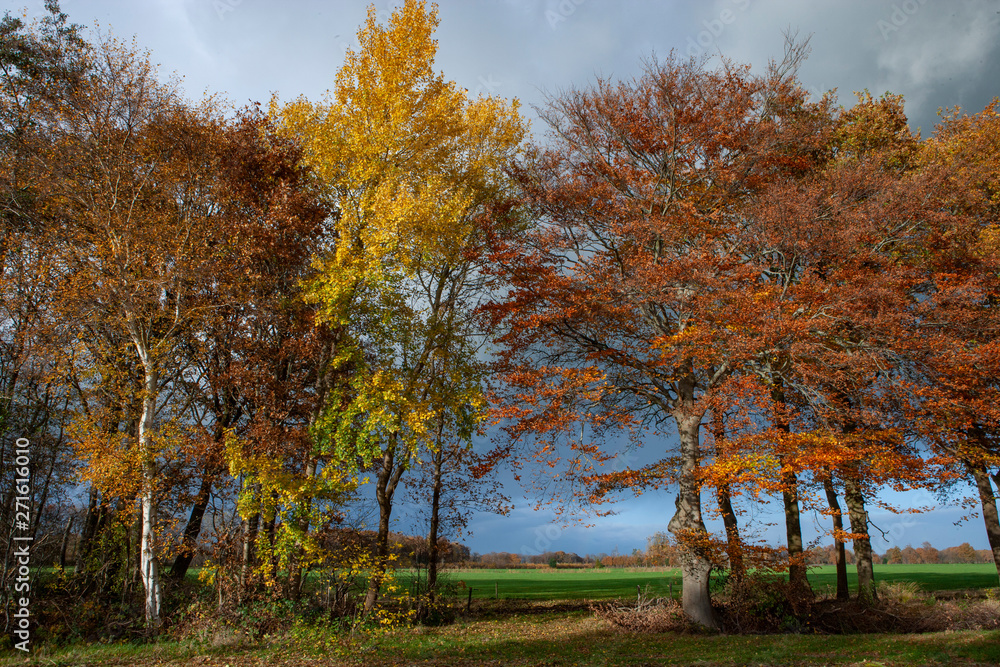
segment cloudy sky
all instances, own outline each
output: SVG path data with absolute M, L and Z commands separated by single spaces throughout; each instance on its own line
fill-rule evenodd
M 811 38 L 812 54 L 799 73 L 805 87 L 815 95 L 836 88 L 841 104 L 851 105 L 854 91 L 903 93 L 912 128 L 931 134 L 940 108 L 959 106 L 975 114 L 1000 91 L 1000 0 L 508 0 L 440 0 L 438 69 L 471 92 L 519 98 L 529 114 L 550 95 L 570 87 L 585 87 L 596 78 L 630 78 L 640 73 L 643 59 L 675 50 L 682 55 L 720 54 L 759 67 L 782 55 L 783 33 L 790 30 Z M 331 86 L 346 49 L 357 46 L 356 32 L 365 20 L 367 3 L 330 0 L 63 0 L 62 6 L 74 22 L 128 39 L 150 50 L 163 75 L 178 74 L 189 97 L 222 92 L 233 105 L 303 96 L 318 102 Z M 468 544 L 476 551 L 505 550 L 527 552 L 563 549 L 584 554 L 643 547 L 647 536 L 665 527 L 673 508 L 673 496 L 668 491 L 622 502 L 620 515 L 599 520 L 593 527 L 557 528 L 512 486 L 517 508 L 509 518 L 477 517 Z M 874 509 L 872 518 L 888 539 L 876 541 L 876 550 L 929 540 L 940 548 L 968 541 L 979 549 L 987 546 L 981 521 L 952 525 L 964 513 L 956 508 L 941 508 L 928 515 L 898 515 Z M 759 535 L 779 541 L 784 533 L 777 513 L 760 512 L 754 517 Z M 43 2 L 4 1 L 10 11 L 40 16 Z M 934 498 L 914 495 L 891 498 L 899 505 L 931 505 Z M 384 20 L 401 0 L 375 0 L 377 14 Z M 814 533 L 828 522 L 824 517 L 805 515 L 804 528 Z M 545 130 L 535 119 L 533 130 L 540 141 Z

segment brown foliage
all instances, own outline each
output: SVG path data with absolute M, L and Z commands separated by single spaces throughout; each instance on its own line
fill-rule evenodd
M 812 593 L 800 587 L 791 585 L 787 580 L 779 576 L 756 573 L 751 573 L 740 579 L 730 579 L 717 599 L 720 609 L 719 614 L 724 631 L 739 634 L 762 634 L 780 632 L 800 632 L 804 627 L 803 619 L 809 616 L 813 602 Z
M 638 595 L 635 605 L 624 605 L 620 602 L 612 602 L 593 605 L 590 609 L 597 617 L 610 623 L 616 628 L 624 632 L 635 633 L 692 632 L 697 629 L 686 616 L 678 600 Z

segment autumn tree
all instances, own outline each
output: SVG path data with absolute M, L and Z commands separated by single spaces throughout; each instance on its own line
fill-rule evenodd
M 491 325 L 503 328 L 512 438 L 535 437 L 542 452 L 551 452 L 559 440 L 576 448 L 559 473 L 579 478 L 594 475 L 594 464 L 608 459 L 597 441 L 574 439 L 581 422 L 600 430 L 616 423 L 633 428 L 644 422 L 663 434 L 671 423 L 679 440 L 677 455 L 649 469 L 619 474 L 614 483 L 628 487 L 658 480 L 678 483 L 677 509 L 668 526 L 681 545 L 684 611 L 697 623 L 715 627 L 708 587 L 714 547 L 704 525 L 700 491 L 704 451 L 700 437 L 703 419 L 721 382 L 757 354 L 755 324 L 754 283 L 758 275 L 734 253 L 744 199 L 784 171 L 807 159 L 811 143 L 781 132 L 789 125 L 773 112 L 776 105 L 805 110 L 804 94 L 794 86 L 794 67 L 776 63 L 761 77 L 729 62 L 713 71 L 672 56 L 664 62 L 650 61 L 639 79 L 623 82 L 598 81 L 594 87 L 553 97 L 542 116 L 550 126 L 551 142 L 523 172 L 522 183 L 538 227 L 498 249 L 495 258 L 511 288 L 490 307 Z
M 219 247 L 226 234 L 209 190 L 218 161 L 217 144 L 221 123 L 210 106 L 195 109 L 184 102 L 175 88 L 158 83 L 149 60 L 112 41 L 96 46 L 87 75 L 59 106 L 59 122 L 38 158 L 42 177 L 49 183 L 50 211 L 46 233 L 56 242 L 51 260 L 66 269 L 58 287 L 60 313 L 94 334 L 86 341 L 93 359 L 102 361 L 100 382 L 110 391 L 118 382 L 124 393 L 114 399 L 130 405 L 126 430 L 109 429 L 80 441 L 98 483 L 114 486 L 114 476 L 101 478 L 102 457 L 108 456 L 128 478 L 123 488 L 135 488 L 141 511 L 141 579 L 146 593 L 145 614 L 149 624 L 159 624 L 161 597 L 159 572 L 158 507 L 170 482 L 161 472 L 182 454 L 178 406 L 167 406 L 167 388 L 179 382 L 185 367 L 182 341 L 211 306 L 200 299 L 200 286 L 213 280 L 226 260 Z M 108 371 L 125 373 L 119 379 Z
M 436 416 L 482 405 L 479 383 L 463 375 L 461 357 L 467 333 L 460 326 L 460 311 L 475 270 L 467 255 L 481 245 L 483 216 L 504 187 L 500 168 L 517 149 L 525 129 L 515 106 L 492 98 L 468 99 L 466 92 L 434 71 L 436 11 L 412 0 L 394 12 L 387 26 L 378 25 L 373 7 L 359 36 L 360 50 L 348 52 L 330 100 L 317 106 L 301 99 L 282 110 L 283 123 L 303 142 L 306 163 L 312 168 L 322 192 L 337 212 L 331 251 L 317 257 L 320 274 L 310 285 L 311 296 L 320 306 L 320 321 L 340 332 L 333 364 L 353 365 L 349 386 L 330 397 L 329 408 L 318 427 L 326 446 L 346 461 L 361 460 L 365 466 L 375 466 L 374 485 L 380 511 L 376 563 L 365 604 L 366 611 L 373 607 L 388 563 L 388 537 L 393 498 L 401 478 L 421 445 L 433 441 Z M 452 359 L 447 365 L 435 364 L 441 358 Z
M 189 380 L 185 386 L 192 421 L 199 426 L 198 468 L 202 474 L 193 494 L 191 512 L 182 533 L 182 547 L 171 568 L 171 575 L 182 578 L 191 562 L 213 486 L 225 479 L 228 469 L 225 443 L 245 437 L 264 438 L 279 448 L 270 454 L 289 461 L 298 455 L 280 448 L 297 441 L 309 452 L 312 440 L 293 437 L 290 432 L 307 432 L 310 416 L 318 409 L 312 391 L 320 371 L 322 348 L 330 333 L 313 325 L 312 310 L 301 298 L 300 281 L 309 277 L 311 256 L 322 240 L 328 212 L 307 190 L 307 175 L 300 163 L 301 151 L 292 141 L 279 136 L 271 120 L 255 107 L 242 110 L 223 130 L 216 148 L 220 157 L 212 195 L 230 232 L 225 242 L 226 266 L 212 281 L 198 286 L 201 299 L 213 305 L 199 321 L 199 333 L 185 342 L 190 362 Z M 259 431 L 270 420 L 282 421 L 286 430 L 264 434 Z
M 1000 128 L 997 99 L 973 117 L 956 109 L 946 115 L 930 140 L 924 145 L 923 164 L 926 172 L 939 175 L 945 184 L 937 200 L 948 216 L 929 229 L 918 260 L 926 275 L 919 292 L 920 327 L 913 332 L 917 338 L 911 352 L 920 365 L 920 408 L 914 416 L 919 433 L 959 464 L 975 487 L 994 560 L 1000 574 L 1000 520 L 994 487 L 1000 488 L 1000 449 L 997 444 L 998 371 L 998 297 L 1000 270 L 998 219 L 1000 212 L 1000 180 L 995 157 Z
M 914 171 L 917 140 L 908 130 L 900 98 L 891 95 L 878 100 L 863 94 L 857 105 L 834 116 L 831 110 L 823 126 L 822 159 L 813 169 L 777 180 L 750 202 L 744 247 L 770 287 L 757 295 L 772 304 L 769 313 L 772 344 L 767 346 L 768 386 L 781 385 L 780 397 L 771 389 L 771 398 L 793 410 L 781 429 L 785 436 L 776 440 L 783 476 L 795 471 L 821 485 L 837 524 L 840 513 L 837 486 L 842 483 L 849 515 L 862 597 L 874 598 L 875 592 L 866 498 L 874 497 L 880 485 L 919 486 L 933 483 L 934 475 L 903 428 L 898 386 L 906 383 L 909 371 L 904 340 L 912 328 L 913 289 L 922 279 L 907 257 L 936 213 L 931 197 L 935 184 Z M 838 561 L 838 592 L 846 592 L 846 568 Z M 841 544 L 848 534 L 835 524 L 834 539 Z M 759 475 L 762 480 L 773 478 L 774 470 Z
M 45 194 L 49 186 L 37 168 L 37 156 L 57 119 L 56 109 L 65 91 L 75 85 L 86 68 L 86 45 L 55 2 L 46 2 L 47 15 L 32 26 L 6 12 L 0 23 L 0 477 L 4 490 L 0 503 L 0 514 L 11 531 L 15 525 L 15 495 L 30 495 L 30 523 L 25 529 L 32 537 L 33 552 L 44 558 L 60 551 L 58 542 L 73 526 L 72 519 L 55 509 L 67 503 L 77 465 L 64 430 L 77 405 L 69 372 L 72 356 L 73 324 L 61 317 L 54 305 L 62 268 L 50 262 L 51 240 L 45 236 Z M 17 493 L 15 446 L 20 437 L 30 442 L 29 493 Z M 17 543 L 8 538 L 1 577 L 5 584 L 16 569 L 13 553 Z M 13 593 L 13 583 L 3 589 Z

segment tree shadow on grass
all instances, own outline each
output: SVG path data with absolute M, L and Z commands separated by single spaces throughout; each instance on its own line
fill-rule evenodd
M 364 663 L 369 667 L 386 664 L 477 665 L 651 665 L 674 664 L 728 665 L 739 664 L 848 664 L 874 660 L 894 664 L 961 663 L 1000 664 L 1000 631 L 938 633 L 922 635 L 779 635 L 757 636 L 713 635 L 642 635 L 621 633 L 589 619 L 580 623 L 591 627 L 585 631 L 570 631 L 548 637 L 468 635 L 465 642 L 447 646 L 435 645 L 385 646 Z M 556 628 L 534 627 L 526 624 L 523 633 L 543 634 Z M 518 628 L 507 628 L 513 636 Z

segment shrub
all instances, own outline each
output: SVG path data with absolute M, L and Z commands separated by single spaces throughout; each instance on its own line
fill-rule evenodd
M 910 602 L 916 600 L 928 599 L 928 595 L 914 582 L 908 581 L 899 581 L 895 582 L 877 582 L 877 595 L 880 600 L 887 604 L 897 604 Z
M 747 634 L 798 632 L 804 628 L 812 605 L 812 593 L 797 591 L 781 576 L 759 573 L 750 573 L 741 578 L 729 578 L 717 596 L 722 626 L 727 632 Z
M 695 628 L 687 618 L 679 602 L 671 599 L 652 597 L 646 595 L 638 595 L 635 606 L 623 605 L 619 602 L 604 603 L 592 606 L 591 609 L 597 617 L 610 623 L 616 628 L 626 632 L 639 633 L 692 632 Z

